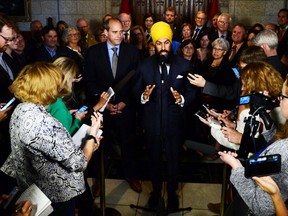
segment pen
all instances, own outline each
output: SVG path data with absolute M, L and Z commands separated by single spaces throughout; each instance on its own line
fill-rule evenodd
M 22 205 L 18 205 L 15 210 L 16 214 L 18 211 L 19 213 L 22 208 Z

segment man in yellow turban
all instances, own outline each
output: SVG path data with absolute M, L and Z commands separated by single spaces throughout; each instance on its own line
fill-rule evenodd
M 167 181 L 168 203 L 167 207 L 168 211 L 177 209 L 179 206 L 178 196 L 176 192 L 178 188 L 178 178 L 179 148 L 182 143 L 184 129 L 181 127 L 186 123 L 182 121 L 184 113 L 184 107 L 190 103 L 195 97 L 196 93 L 189 83 L 187 77 L 187 73 L 192 70 L 192 65 L 182 57 L 173 55 L 171 51 L 172 38 L 173 34 L 169 24 L 162 22 L 156 22 L 151 29 L 151 35 L 156 48 L 156 54 L 141 62 L 139 64 L 136 74 L 133 92 L 138 100 L 142 105 L 143 110 L 141 118 L 143 121 L 143 130 L 144 128 L 149 160 L 150 173 L 153 189 L 148 202 L 150 208 L 157 210 L 159 202 L 162 196 L 161 192 L 162 188 L 161 175 L 161 162 L 163 152 L 167 159 Z

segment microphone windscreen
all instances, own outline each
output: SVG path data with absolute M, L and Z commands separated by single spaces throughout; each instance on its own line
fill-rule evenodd
M 162 65 L 167 62 L 167 57 L 164 55 L 160 55 L 159 59 L 160 57 L 160 64 Z
M 188 148 L 195 151 L 199 151 L 203 153 L 208 156 L 210 156 L 216 154 L 217 152 L 215 148 L 216 147 L 214 147 L 210 145 L 194 141 L 190 140 L 186 140 L 184 144 Z

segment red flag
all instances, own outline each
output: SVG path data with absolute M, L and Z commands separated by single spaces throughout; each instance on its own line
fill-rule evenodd
M 130 14 L 129 0 L 122 0 L 120 11 L 120 13 L 125 13 Z
M 210 6 L 209 20 L 213 18 L 215 14 L 219 12 L 218 1 L 219 0 L 212 0 L 211 7 Z

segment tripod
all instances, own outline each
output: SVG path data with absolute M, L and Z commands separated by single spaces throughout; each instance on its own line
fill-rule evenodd
M 104 160 L 104 146 L 102 145 L 100 145 L 100 183 L 100 210 L 99 208 L 96 215 L 107 216 L 121 216 L 121 213 L 119 212 L 115 209 L 106 207 L 105 192 L 105 177 Z

